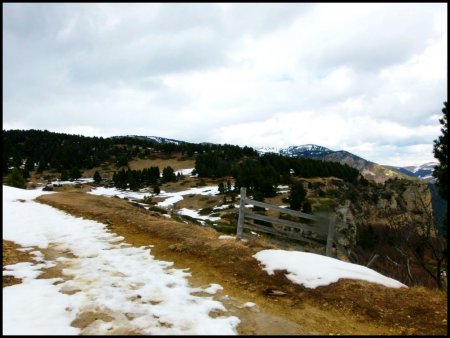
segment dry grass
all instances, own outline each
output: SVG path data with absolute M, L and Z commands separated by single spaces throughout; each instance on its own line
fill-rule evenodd
M 154 244 L 152 251 L 156 258 L 173 261 L 176 267 L 189 268 L 193 275 L 191 281 L 206 285 L 210 283 L 220 283 L 230 296 L 257 303 L 262 312 L 282 317 L 303 327 L 304 332 L 325 334 L 447 334 L 447 294 L 422 288 L 391 289 L 365 282 L 349 281 L 341 281 L 328 286 L 311 290 L 292 283 L 280 272 L 270 276 L 260 268 L 258 262 L 251 256 L 260 250 L 276 246 L 260 240 L 256 241 L 243 242 L 232 240 L 217 240 L 218 233 L 211 229 L 188 224 L 181 224 L 164 218 L 154 217 L 144 210 L 135 208 L 124 200 L 71 192 L 40 196 L 38 200 L 64 210 L 74 215 L 96 220 L 108 224 L 112 231 L 125 237 L 127 242 L 134 245 Z M 273 296 L 273 290 L 282 291 L 285 295 L 281 297 Z M 252 332 L 241 329 L 240 334 Z
M 352 280 L 341 280 L 331 285 L 309 291 L 308 297 L 313 297 L 319 302 L 336 307 L 342 310 L 361 314 L 367 317 L 372 321 L 385 323 L 403 334 L 426 335 L 436 335 L 447 334 L 447 294 L 443 291 L 421 287 L 402 288 L 398 289 L 388 288 L 375 284 Z
M 164 168 L 168 166 L 172 167 L 175 171 L 183 169 L 195 168 L 195 160 L 191 159 L 184 160 L 180 153 L 176 155 L 163 157 L 165 155 L 158 155 L 158 158 L 154 159 L 135 159 L 129 162 L 129 167 L 133 170 L 141 170 L 147 168 L 158 166 L 161 172 Z
M 186 208 L 195 210 L 202 209 L 208 207 L 214 207 L 220 204 L 223 198 L 217 196 L 213 196 L 191 195 L 185 195 L 182 200 L 174 204 L 174 207 L 179 209 L 182 208 Z

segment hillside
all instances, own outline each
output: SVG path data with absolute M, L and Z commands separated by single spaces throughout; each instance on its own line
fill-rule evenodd
M 441 278 L 432 278 L 438 271 L 425 271 L 429 264 L 435 269 L 438 263 L 433 256 L 417 257 L 414 248 L 421 245 L 417 237 L 425 233 L 431 233 L 434 203 L 427 185 L 418 180 L 388 179 L 378 183 L 362 178 L 358 169 L 368 165 L 378 166 L 347 152 L 331 152 L 325 148 L 312 145 L 290 149 L 310 153 L 318 152 L 337 159 L 341 158 L 348 163 L 266 153 L 260 156 L 251 148 L 228 145 L 192 144 L 179 141 L 150 137 L 150 139 L 132 136 L 103 139 L 35 131 L 12 131 L 4 133 L 8 165 L 21 163 L 21 172 L 30 176 L 28 186 L 48 185 L 48 190 L 67 189 L 61 183 L 78 186 L 82 183 L 92 182 L 95 172 L 100 177 L 102 188 L 94 189 L 95 193 L 129 198 L 158 213 L 163 213 L 182 222 L 188 222 L 213 228 L 224 233 L 236 233 L 238 195 L 240 187 L 247 187 L 250 194 L 272 204 L 289 206 L 291 187 L 298 182 L 302 184 L 305 194 L 298 207 L 312 213 L 330 213 L 340 206 L 347 205 L 350 213 L 345 222 L 347 228 L 340 230 L 341 244 L 347 252 L 342 258 L 366 265 L 376 254 L 378 259 L 373 263 L 377 270 L 399 280 L 406 285 L 424 285 L 433 287 Z M 33 158 L 44 148 L 47 157 L 36 164 Z M 78 181 L 73 172 L 85 177 L 83 181 Z M 414 232 L 414 236 L 402 232 Z M 401 253 L 396 251 L 395 247 L 400 247 Z M 281 217 L 277 214 L 269 216 Z
M 239 317 L 240 322 L 237 328 L 239 334 L 438 334 L 447 334 L 447 301 L 445 293 L 416 287 L 395 289 L 360 281 L 346 280 L 313 289 L 306 288 L 290 281 L 282 271 L 271 275 L 264 271 L 252 255 L 265 250 L 277 248 L 274 244 L 258 239 L 240 242 L 233 239 L 223 239 L 212 229 L 177 222 L 135 206 L 126 200 L 93 195 L 84 193 L 88 185 L 38 197 L 39 201 L 61 209 L 75 216 L 103 222 L 112 233 L 122 236 L 122 240 L 136 248 L 151 246 L 151 252 L 155 259 L 174 262 L 177 269 L 189 268 L 191 288 L 199 288 L 197 296 L 206 290 L 225 305 L 228 311 L 215 311 L 213 318 L 222 318 L 224 323 L 230 315 Z M 92 309 L 76 320 L 74 326 L 87 334 L 101 332 L 109 327 L 117 334 L 131 334 L 126 329 L 128 319 L 132 323 L 133 309 L 129 307 L 127 318 L 121 319 L 119 331 L 115 312 L 102 308 Z M 53 278 L 62 276 L 63 267 L 74 259 L 66 252 L 58 265 L 48 270 L 42 278 Z M 43 255 L 48 259 L 59 255 L 57 251 L 64 248 L 55 246 L 43 251 Z M 96 258 L 84 249 L 83 253 L 94 262 Z M 160 329 L 170 329 L 171 318 Z M 114 300 L 120 294 L 116 284 Z M 114 283 L 119 283 L 121 277 L 115 276 Z M 223 287 L 222 291 L 216 286 L 217 282 Z M 103 265 L 103 270 L 108 271 L 107 266 Z M 129 246 L 128 255 L 132 252 Z
M 374 181 L 378 183 L 384 182 L 391 178 L 406 178 L 412 175 L 405 175 L 405 173 L 390 167 L 380 165 L 362 158 L 345 150 L 338 151 L 334 151 L 322 146 L 311 144 L 306 144 L 308 145 L 292 146 L 284 148 L 265 147 L 256 149 L 260 154 L 271 153 L 278 153 L 285 156 L 317 159 L 325 161 L 330 161 L 337 162 L 341 164 L 346 164 L 353 168 L 358 169 L 366 179 Z
M 3 132 L 4 151 L 3 156 L 3 171 L 4 175 L 11 167 L 20 167 L 28 171 L 35 169 L 40 171 L 48 169 L 63 170 L 69 171 L 75 167 L 79 169 L 89 169 L 102 164 L 116 164 L 120 166 L 126 165 L 134 158 L 147 158 L 156 152 L 170 155 L 174 152 L 180 152 L 192 158 L 205 152 L 210 153 L 215 151 L 226 152 L 226 156 L 238 159 L 244 156 L 256 157 L 258 153 L 265 154 L 276 153 L 289 158 L 305 158 L 335 162 L 347 165 L 358 170 L 365 178 L 377 182 L 383 182 L 390 178 L 410 178 L 415 177 L 430 180 L 431 163 L 417 168 L 399 168 L 379 165 L 346 151 L 333 151 L 327 148 L 312 144 L 282 148 L 267 147 L 258 149 L 258 152 L 249 147 L 243 147 L 205 143 L 196 144 L 178 140 L 155 136 L 140 136 L 136 135 L 116 136 L 108 138 L 88 137 L 32 130 L 27 131 L 11 130 Z

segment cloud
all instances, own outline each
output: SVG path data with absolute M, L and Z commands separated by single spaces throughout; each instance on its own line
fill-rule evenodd
M 257 146 L 268 145 L 280 146 L 314 143 L 332 148 L 360 151 L 357 155 L 381 162 L 411 160 L 427 162 L 432 155 L 430 146 L 440 133 L 438 120 L 447 91 L 447 16 L 445 4 L 126 4 L 17 4 L 4 4 L 4 106 L 4 127 L 15 127 L 87 132 L 105 136 L 132 134 L 155 135 L 195 142 L 207 141 Z

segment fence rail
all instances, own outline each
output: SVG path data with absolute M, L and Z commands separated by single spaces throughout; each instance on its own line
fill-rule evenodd
M 237 238 L 242 238 L 243 234 L 244 228 L 251 230 L 268 233 L 274 235 L 303 241 L 311 243 L 323 245 L 319 240 L 312 239 L 293 232 L 268 227 L 256 224 L 245 223 L 245 218 L 254 219 L 283 225 L 288 227 L 312 232 L 326 237 L 326 256 L 332 256 L 332 251 L 333 243 L 335 240 L 335 232 L 336 214 L 334 213 L 328 218 L 320 216 L 312 215 L 290 209 L 284 208 L 247 198 L 245 187 L 241 187 L 240 193 L 241 193 L 237 233 Z M 296 222 L 258 214 L 245 209 L 245 203 L 260 207 L 299 217 L 303 219 L 319 222 L 328 221 L 328 229 L 326 230 L 309 225 L 300 222 Z

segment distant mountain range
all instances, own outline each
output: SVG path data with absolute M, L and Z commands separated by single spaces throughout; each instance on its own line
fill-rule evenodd
M 268 153 L 277 153 L 285 156 L 294 157 L 302 157 L 338 162 L 342 164 L 346 164 L 360 171 L 365 178 L 379 182 L 383 182 L 390 178 L 396 177 L 403 178 L 415 178 L 434 183 L 435 179 L 432 173 L 437 162 L 431 162 L 418 166 L 396 167 L 397 166 L 382 165 L 369 161 L 356 155 L 344 150 L 334 151 L 328 148 L 318 145 L 312 144 L 305 144 L 307 145 L 291 146 L 283 148 L 275 147 L 263 147 L 255 149 L 261 154 Z M 145 136 L 129 135 L 126 137 L 131 137 L 143 140 L 150 140 L 159 143 L 187 144 L 188 142 L 156 136 Z M 201 144 L 210 144 L 212 143 L 204 142 Z
M 311 144 L 297 146 L 290 146 L 285 148 L 267 147 L 258 148 L 257 150 L 260 154 L 269 153 L 276 153 L 291 157 L 303 157 L 337 162 L 348 165 L 359 170 L 365 178 L 379 182 L 383 182 L 388 179 L 394 177 L 409 178 L 413 177 L 430 182 L 435 181 L 431 175 L 437 162 L 432 162 L 417 166 L 400 167 L 381 165 L 364 159 L 347 151 L 334 151 L 322 146 Z
M 417 166 L 398 167 L 388 166 L 384 166 L 397 171 L 398 171 L 406 175 L 411 177 L 415 177 L 425 181 L 433 183 L 436 179 L 432 176 L 432 174 L 436 165 L 438 165 L 438 162 L 430 162 Z

